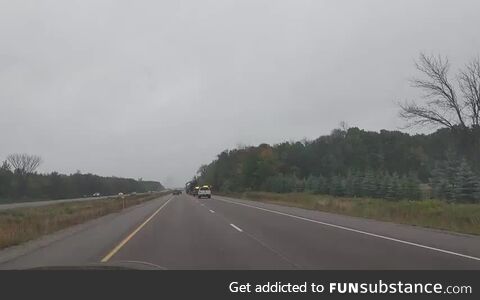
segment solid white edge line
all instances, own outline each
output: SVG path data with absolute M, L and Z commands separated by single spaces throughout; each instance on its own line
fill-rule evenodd
M 294 218 L 319 224 L 335 228 L 353 232 L 387 240 L 409 245 L 426 249 L 443 253 L 461 257 L 478 261 L 480 261 L 480 258 L 451 251 L 433 247 L 428 246 L 416 243 L 385 236 L 364 231 L 342 226 L 319 221 L 311 219 L 277 211 L 237 202 L 216 198 L 217 200 L 233 204 L 240 205 L 257 209 L 269 212 Z M 233 224 L 230 225 L 234 226 Z
M 231 226 L 240 232 L 243 232 L 243 230 L 235 225 L 234 224 L 230 224 Z

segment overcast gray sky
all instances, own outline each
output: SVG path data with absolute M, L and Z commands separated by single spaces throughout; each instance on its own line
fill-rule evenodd
M 169 186 L 180 186 L 193 175 L 201 164 L 210 162 L 222 150 L 241 144 L 277 143 L 286 140 L 312 139 L 329 132 L 342 121 L 368 130 L 396 129 L 403 124 L 398 118 L 395 101 L 416 96 L 406 80 L 414 73 L 413 61 L 421 51 L 447 55 L 454 66 L 460 66 L 480 52 L 480 1 L 400 0 L 396 1 L 282 0 L 155 1 L 87 0 L 76 1 L 0 0 L 0 161 L 9 153 L 24 152 L 41 155 L 44 160 L 41 171 L 82 172 L 157 180 Z

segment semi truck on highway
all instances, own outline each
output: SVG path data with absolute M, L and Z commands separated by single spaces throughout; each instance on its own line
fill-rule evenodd
M 201 187 L 196 186 L 192 191 L 192 195 L 194 196 L 198 196 L 198 192 L 200 188 Z

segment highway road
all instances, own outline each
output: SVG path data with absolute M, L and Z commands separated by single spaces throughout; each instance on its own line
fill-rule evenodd
M 0 252 L 0 269 L 21 269 L 42 266 L 78 266 L 90 264 L 109 265 L 140 262 L 146 265 L 167 269 L 480 269 L 480 237 L 440 231 L 302 209 L 216 196 L 211 199 L 199 199 L 184 194 L 177 196 L 169 195 L 87 223 L 21 246 L 10 248 Z
M 30 207 L 34 207 L 63 203 L 83 201 L 96 200 L 112 198 L 117 197 L 116 195 L 108 195 L 110 196 L 90 197 L 74 198 L 64 199 L 50 200 L 36 201 L 20 202 L 0 204 L 0 211 L 3 210 L 19 208 Z M 148 194 L 146 193 L 140 193 L 137 195 Z
M 111 197 L 116 197 L 114 196 L 102 196 L 100 197 L 93 197 L 73 198 L 69 199 L 47 200 L 41 201 L 21 202 L 1 204 L 0 205 L 0 211 L 3 210 L 19 208 L 30 207 L 35 207 L 48 205 L 69 202 L 85 201 L 103 199 L 107 199 Z

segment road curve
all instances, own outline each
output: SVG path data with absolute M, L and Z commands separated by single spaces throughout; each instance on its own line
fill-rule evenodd
M 131 261 L 139 261 L 169 269 L 480 269 L 480 237 L 440 231 L 302 209 L 216 196 L 211 199 L 197 199 L 187 195 L 163 197 L 114 216 L 108 216 L 85 229 L 24 255 L 1 264 L 2 252 L 0 252 L 0 268 L 7 269 L 24 268 L 41 265 L 74 265 L 99 262 L 112 263 Z

